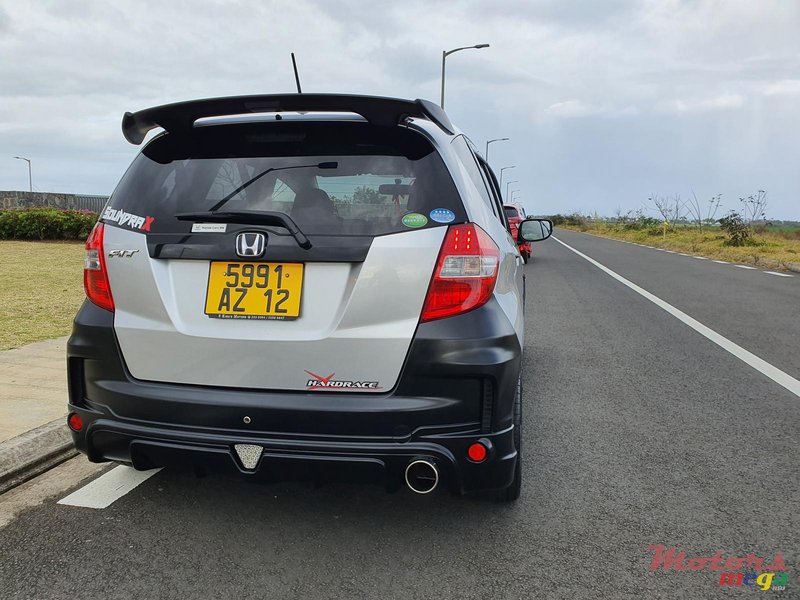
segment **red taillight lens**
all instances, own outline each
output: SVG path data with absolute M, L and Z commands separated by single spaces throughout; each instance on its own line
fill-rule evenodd
M 495 287 L 499 264 L 499 249 L 492 239 L 477 225 L 469 223 L 449 227 L 442 246 L 428 291 L 421 317 L 422 322 L 453 316 L 478 308 L 489 300 Z
M 104 227 L 103 223 L 97 223 L 88 237 L 86 244 L 85 266 L 84 271 L 84 286 L 87 299 L 98 306 L 109 311 L 114 311 L 114 304 L 108 279 L 103 248 Z

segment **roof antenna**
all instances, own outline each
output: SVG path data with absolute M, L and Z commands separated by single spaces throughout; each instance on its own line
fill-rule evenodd
M 291 56 L 293 66 L 297 89 L 297 94 L 302 94 L 298 72 L 295 55 L 292 51 Z

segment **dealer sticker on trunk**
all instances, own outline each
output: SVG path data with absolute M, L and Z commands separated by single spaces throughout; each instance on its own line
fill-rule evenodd
M 193 223 L 191 231 L 194 233 L 222 233 L 226 232 L 227 227 L 227 223 Z

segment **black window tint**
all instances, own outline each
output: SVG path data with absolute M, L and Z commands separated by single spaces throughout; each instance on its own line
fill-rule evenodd
M 487 187 L 484 177 L 478 164 L 464 136 L 458 136 L 453 140 L 452 145 L 464 166 L 471 179 L 480 193 L 481 197 L 490 209 L 493 214 L 497 215 L 497 210 Z
M 278 123 L 197 127 L 190 133 L 178 136 L 169 134 L 156 138 L 137 157 L 111 198 L 109 207 L 137 215 L 153 217 L 152 232 L 189 232 L 192 223 L 175 219 L 177 213 L 206 211 L 227 197 L 220 210 L 266 210 L 288 213 L 307 235 L 378 235 L 466 221 L 466 214 L 454 184 L 440 156 L 423 136 L 403 128 L 388 128 L 356 123 L 317 123 L 288 122 Z
M 519 214 L 516 208 L 507 206 L 504 207 L 505 214 L 507 218 L 519 218 Z
M 495 214 L 502 223 L 507 227 L 508 225 L 503 209 L 502 198 L 499 189 L 499 185 L 494 174 L 486 161 L 481 157 L 479 160 L 480 167 L 494 202 Z M 476 152 L 475 156 L 479 156 Z

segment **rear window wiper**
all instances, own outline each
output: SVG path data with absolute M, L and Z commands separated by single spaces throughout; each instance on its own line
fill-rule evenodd
M 336 169 L 339 163 L 331 161 L 302 165 L 295 165 L 280 167 L 271 167 L 259 173 L 243 183 L 215 204 L 209 210 L 213 212 L 218 210 L 230 200 L 246 188 L 257 181 L 264 176 L 271 172 L 278 171 L 301 168 Z
M 245 224 L 281 226 L 289 231 L 301 248 L 308 249 L 312 247 L 311 242 L 292 219 L 285 213 L 273 211 L 250 211 L 246 210 L 228 211 L 219 211 L 221 207 L 246 188 L 269 173 L 276 171 L 301 168 L 338 169 L 338 162 L 331 161 L 311 164 L 268 168 L 243 183 L 211 207 L 208 211 L 202 212 L 177 214 L 176 219 L 184 221 L 226 222 L 236 222 Z
M 182 213 L 175 215 L 176 219 L 182 221 L 238 223 L 256 225 L 270 225 L 284 227 L 294 238 L 302 249 L 309 249 L 313 246 L 310 241 L 290 216 L 282 212 L 266 211 L 236 210 L 238 211 L 211 211 L 188 213 Z

